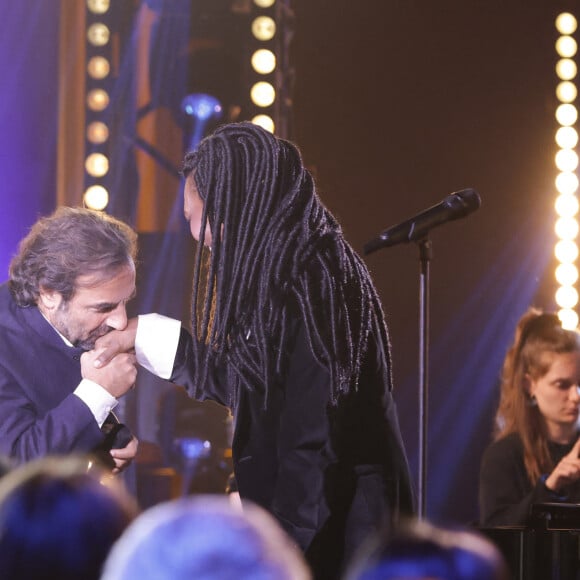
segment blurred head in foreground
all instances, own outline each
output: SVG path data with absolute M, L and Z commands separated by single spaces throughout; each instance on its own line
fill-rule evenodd
M 238 580 L 308 580 L 310 575 L 301 553 L 291 542 L 274 518 L 260 507 L 245 502 L 243 511 L 233 507 L 226 496 L 197 495 L 160 504 L 149 509 L 140 515 L 126 531 L 114 547 L 105 565 L 102 580 L 190 580 L 212 580 L 234 578 Z
M 88 471 L 88 460 L 80 457 L 61 457 L 39 459 L 13 469 L 0 480 L 0 578 L 18 578 L 30 580 L 90 580 L 99 578 L 103 563 L 111 547 L 137 513 L 136 505 L 126 491 L 112 478 L 105 479 L 105 474 L 94 468 Z

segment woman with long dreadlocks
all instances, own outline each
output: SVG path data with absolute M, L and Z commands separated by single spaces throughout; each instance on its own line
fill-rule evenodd
M 517 325 L 514 341 L 507 353 L 503 367 L 500 401 L 496 416 L 495 440 L 484 453 L 480 477 L 480 524 L 484 526 L 523 525 L 528 522 L 532 505 L 536 503 L 580 501 L 580 445 L 578 420 L 580 412 L 580 332 L 563 329 L 557 315 L 532 308 L 523 315 Z
M 242 499 L 252 500 L 272 512 L 305 553 L 317 578 L 336 578 L 351 555 L 371 530 L 413 509 L 409 474 L 392 395 L 389 342 L 381 306 L 367 269 L 345 240 L 338 224 L 318 198 L 311 176 L 303 165 L 298 148 L 250 123 L 233 123 L 218 129 L 185 157 L 183 171 L 185 179 L 184 212 L 194 238 L 199 241 L 194 268 L 192 304 L 192 335 L 182 330 L 176 350 L 163 338 L 164 347 L 177 353 L 164 371 L 150 359 L 161 351 L 154 341 L 150 347 L 144 344 L 162 335 L 149 327 L 163 323 L 156 314 L 139 317 L 136 342 L 138 360 L 158 374 L 186 387 L 192 398 L 215 400 L 233 409 L 235 424 L 233 448 L 235 478 Z M 132 338 L 118 338 L 125 349 L 131 346 Z M 111 334 L 97 346 L 111 344 Z

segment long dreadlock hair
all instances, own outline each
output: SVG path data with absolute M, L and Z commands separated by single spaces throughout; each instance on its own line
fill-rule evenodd
M 331 399 L 334 404 L 341 393 L 356 389 L 370 329 L 376 323 L 389 357 L 388 338 L 380 303 L 366 266 L 345 240 L 339 225 L 317 196 L 311 175 L 305 168 L 296 146 L 251 123 L 232 123 L 221 127 L 201 141 L 197 149 L 186 155 L 183 168 L 184 178 L 193 178 L 204 204 L 199 240 L 203 240 L 207 226 L 213 232 L 208 262 L 202 258 L 203 246 L 198 244 L 193 276 L 192 323 L 194 350 L 200 395 L 209 370 L 216 360 L 225 361 L 241 382 L 241 387 L 262 392 L 267 406 L 269 388 L 282 378 L 287 360 L 290 324 L 297 316 L 303 320 L 311 351 L 315 357 L 330 373 Z M 389 358 L 389 390 L 391 382 Z

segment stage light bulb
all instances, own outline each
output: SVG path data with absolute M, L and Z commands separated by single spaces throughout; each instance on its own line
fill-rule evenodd
M 276 32 L 276 23 L 271 17 L 267 16 L 257 16 L 252 23 L 251 29 L 254 36 L 257 40 L 263 41 L 267 41 L 271 40 L 274 36 Z
M 562 80 L 571 80 L 575 78 L 577 73 L 577 66 L 575 62 L 571 59 L 563 58 L 558 61 L 556 65 L 556 72 L 558 77 Z
M 569 81 L 561 81 L 557 86 L 556 91 L 556 95 L 559 101 L 563 103 L 572 103 L 576 99 L 577 95 L 577 87 L 573 82 Z
M 555 24 L 556 28 L 560 34 L 567 35 L 573 34 L 577 28 L 577 21 L 575 17 L 571 13 L 566 12 L 560 13 L 556 19 Z
M 565 127 L 561 127 L 557 130 L 555 138 L 557 145 L 563 149 L 571 149 L 575 148 L 578 142 L 578 133 L 574 127 L 567 126 Z
M 100 47 L 105 45 L 109 42 L 110 36 L 110 30 L 105 24 L 101 23 L 94 23 L 88 28 L 87 33 L 87 38 L 90 44 Z
M 196 93 L 185 96 L 181 103 L 181 108 L 187 115 L 192 116 L 201 121 L 206 121 L 214 117 L 219 117 L 222 111 L 222 107 L 219 101 L 214 97 L 210 95 L 201 93 Z
M 573 286 L 578 279 L 578 269 L 574 264 L 570 263 L 564 264 L 559 264 L 555 271 L 555 276 L 556 280 L 560 285 L 565 286 Z
M 110 0 L 87 0 L 87 6 L 90 12 L 97 14 L 104 14 L 109 10 L 110 6 Z
M 276 64 L 276 57 L 274 53 L 270 50 L 266 49 L 257 49 L 253 54 L 251 58 L 251 63 L 253 68 L 257 73 L 262 74 L 268 74 L 275 70 Z
M 570 263 L 575 262 L 578 256 L 578 246 L 574 241 L 570 240 L 561 240 L 556 243 L 555 249 L 555 255 L 559 262 L 564 263 Z
M 562 194 L 557 197 L 555 204 L 556 213 L 561 217 L 571 217 L 576 215 L 579 209 L 579 203 L 577 197 L 574 195 L 566 194 Z
M 569 172 L 560 172 L 556 178 L 555 182 L 556 188 L 559 193 L 569 195 L 573 195 L 577 191 L 579 183 L 578 182 L 578 178 L 575 173 Z
M 272 7 L 275 3 L 276 0 L 254 0 L 254 4 L 259 7 L 262 8 L 268 8 Z
M 95 79 L 103 79 L 107 77 L 110 71 L 110 65 L 109 61 L 105 58 L 101 56 L 94 56 L 88 61 L 87 66 L 87 71 L 90 76 Z
M 578 112 L 575 106 L 571 104 L 566 103 L 558 106 L 556 110 L 556 118 L 560 125 L 565 126 L 569 126 L 574 125 L 578 117 Z
M 561 286 L 556 292 L 555 298 L 557 305 L 562 308 L 571 309 L 575 307 L 578 302 L 578 292 L 574 287 L 570 286 Z
M 109 167 L 109 162 L 108 158 L 104 155 L 100 153 L 92 153 L 86 158 L 85 163 L 85 168 L 88 174 L 94 177 L 102 177 L 108 173 Z
M 558 55 L 564 58 L 571 58 L 576 54 L 577 50 L 577 44 L 574 38 L 567 35 L 563 35 L 558 38 L 556 42 L 556 51 Z
M 275 129 L 275 125 L 273 120 L 270 116 L 261 114 L 263 115 L 257 115 L 252 118 L 251 122 L 255 124 L 260 126 L 271 133 L 274 133 Z
M 577 330 L 579 320 L 578 315 L 574 310 L 570 309 L 561 309 L 558 313 L 558 317 L 561 323 L 562 327 L 567 330 Z
M 562 149 L 557 152 L 555 159 L 555 163 L 557 168 L 562 172 L 571 172 L 575 171 L 578 166 L 578 156 L 576 152 L 572 149 Z
M 90 109 L 94 111 L 103 111 L 108 106 L 109 102 L 109 95 L 105 90 L 101 89 L 93 89 L 88 93 L 87 98 L 87 104 Z
M 555 228 L 555 233 L 559 239 L 565 239 L 572 240 L 576 238 L 578 233 L 578 222 L 574 217 L 566 216 L 565 217 L 561 217 L 556 221 Z
M 106 124 L 99 121 L 95 121 L 90 123 L 87 127 L 87 138 L 91 143 L 96 144 L 101 144 L 107 141 L 109 134 L 109 130 Z
M 276 94 L 274 87 L 270 83 L 266 82 L 259 82 L 255 83 L 251 89 L 251 99 L 254 104 L 260 107 L 267 107 L 273 104 Z
M 102 185 L 93 185 L 86 190 L 83 197 L 85 207 L 95 210 L 100 211 L 104 210 L 108 204 L 109 200 L 109 195 L 107 190 Z

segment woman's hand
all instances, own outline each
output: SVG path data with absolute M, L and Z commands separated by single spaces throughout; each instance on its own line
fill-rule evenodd
M 558 493 L 565 487 L 570 484 L 580 480 L 580 437 L 575 444 L 569 453 L 563 457 L 546 480 L 545 484 L 548 489 Z
M 122 330 L 113 330 L 98 339 L 95 344 L 94 350 L 99 352 L 93 363 L 96 368 L 100 368 L 106 365 L 118 354 L 133 351 L 135 343 L 135 339 L 137 330 L 138 318 L 133 318 L 129 320 L 126 328 Z

